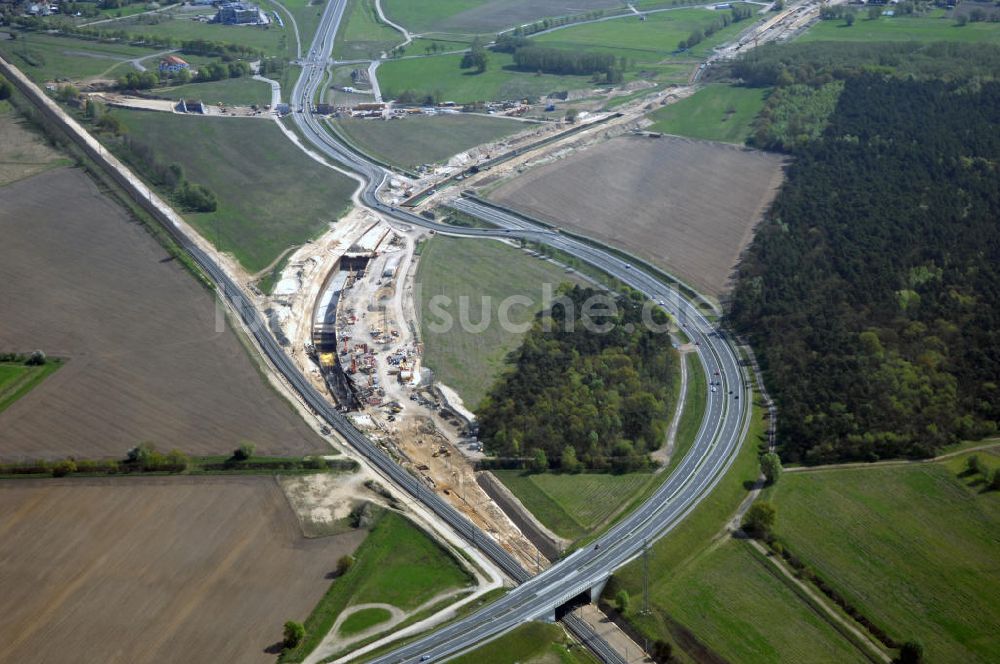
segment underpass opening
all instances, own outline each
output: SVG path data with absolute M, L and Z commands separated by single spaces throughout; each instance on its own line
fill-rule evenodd
M 560 621 L 576 609 L 591 603 L 591 589 L 586 589 L 555 608 L 554 612 L 555 620 Z

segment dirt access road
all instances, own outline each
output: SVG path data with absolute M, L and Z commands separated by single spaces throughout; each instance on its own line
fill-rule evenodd
M 2 660 L 22 664 L 60 663 L 229 662 L 272 664 L 276 655 L 268 651 L 281 639 L 284 620 L 304 620 L 329 586 L 328 576 L 340 556 L 354 552 L 366 534 L 364 530 L 316 540 L 302 538 L 294 517 L 274 479 L 265 477 L 221 478 L 144 478 L 25 480 L 0 483 L 0 617 L 0 643 L 4 644 Z
M 0 415 L 0 453 L 4 458 L 41 457 L 117 457 L 142 440 L 152 442 L 162 449 L 177 447 L 189 453 L 226 453 L 244 441 L 254 441 L 260 454 L 330 452 L 329 446 L 309 428 L 287 402 L 268 386 L 224 318 L 219 320 L 213 296 L 159 246 L 146 230 L 103 194 L 81 170 L 59 169 L 0 188 L 0 300 L 3 304 L 0 350 L 27 351 L 38 348 L 69 360 L 60 371 Z

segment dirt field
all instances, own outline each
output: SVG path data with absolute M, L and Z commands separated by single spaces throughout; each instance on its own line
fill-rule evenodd
M 3 458 L 78 456 L 89 457 L 118 456 L 140 441 L 151 441 L 163 450 L 176 447 L 190 453 L 227 453 L 243 441 L 253 441 L 261 454 L 321 452 L 330 449 L 263 380 L 233 332 L 225 325 L 217 332 L 214 298 L 164 252 L 139 224 L 130 220 L 79 170 L 59 169 L 0 188 L 0 301 L 2 305 L 0 348 L 9 351 L 43 350 L 48 354 L 68 358 L 65 367 L 0 415 L 0 454 Z
M 237 478 L 123 478 L 103 480 L 28 480 L 0 483 L 0 616 L 1 661 L 23 664 L 47 662 L 76 663 L 209 662 L 272 663 L 275 656 L 265 651 L 281 639 L 282 625 L 288 619 L 304 620 L 331 583 L 326 577 L 340 556 L 354 551 L 364 538 L 364 530 L 319 540 L 305 540 L 278 486 L 270 477 Z
M 731 274 L 740 254 L 752 238 L 753 229 L 776 193 L 782 178 L 782 159 L 776 155 L 721 144 L 666 137 L 656 139 L 627 136 L 616 138 L 534 169 L 500 186 L 490 195 L 492 199 L 548 221 L 616 245 L 670 271 L 708 295 L 718 297 L 728 291 Z
M 37 174 L 56 165 L 69 163 L 58 152 L 45 143 L 41 137 L 26 126 L 25 121 L 15 113 L 8 102 L 0 101 L 0 186 Z

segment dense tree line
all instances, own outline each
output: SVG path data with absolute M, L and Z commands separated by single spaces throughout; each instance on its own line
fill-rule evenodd
M 844 90 L 821 138 L 795 147 L 796 161 L 788 168 L 788 178 L 742 264 L 731 310 L 732 324 L 754 342 L 779 409 L 779 446 L 784 459 L 812 462 L 930 455 L 945 444 L 995 433 L 1000 415 L 1000 240 L 997 223 L 1000 206 L 1000 83 L 993 81 L 946 81 L 888 77 L 882 72 L 845 74 Z M 793 76 L 803 76 L 808 60 Z
M 605 83 L 621 83 L 627 63 L 624 58 L 616 58 L 613 54 L 572 50 L 529 45 L 524 45 L 513 51 L 514 63 L 517 69 L 562 75 L 598 75 L 603 77 Z
M 970 44 L 955 42 L 941 42 L 931 43 L 909 42 L 878 43 L 852 42 L 847 48 L 843 43 L 828 42 L 767 44 L 753 50 L 733 64 L 730 71 L 733 77 L 752 87 L 764 87 L 797 83 L 817 87 L 838 79 L 843 79 L 862 71 L 882 73 L 889 75 L 948 80 L 995 79 L 1000 71 L 1000 46 L 985 44 Z
M 732 66 L 733 77 L 750 86 L 774 88 L 754 123 L 754 130 L 749 143 L 758 148 L 791 152 L 820 136 L 843 88 L 843 80 L 861 71 L 870 71 L 893 75 L 965 80 L 971 77 L 995 78 L 1000 69 L 1000 48 L 949 43 L 928 44 L 894 43 L 852 45 L 849 51 L 839 44 L 816 43 L 805 49 L 800 45 L 766 46 L 755 50 Z
M 674 398 L 672 388 L 677 360 L 668 336 L 643 324 L 643 298 L 638 295 L 616 299 L 616 314 L 589 317 L 594 322 L 609 328 L 602 332 L 587 329 L 585 305 L 598 291 L 577 287 L 565 291 L 548 313 L 541 313 L 519 348 L 506 359 L 511 368 L 498 380 L 478 410 L 481 437 L 488 451 L 504 457 L 533 457 L 533 466 L 540 471 L 546 466 L 572 471 L 583 467 L 623 471 L 648 466 L 648 454 L 662 445 Z M 646 311 L 661 325 L 667 318 L 660 310 Z

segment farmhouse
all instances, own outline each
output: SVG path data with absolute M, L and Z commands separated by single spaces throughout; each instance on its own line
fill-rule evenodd
M 269 23 L 269 19 L 256 5 L 239 2 L 228 2 L 220 5 L 216 15 L 213 20 L 215 22 L 230 25 L 261 25 Z
M 173 55 L 168 55 L 160 61 L 159 70 L 162 73 L 177 73 L 183 70 L 189 70 L 190 66 L 185 60 Z

